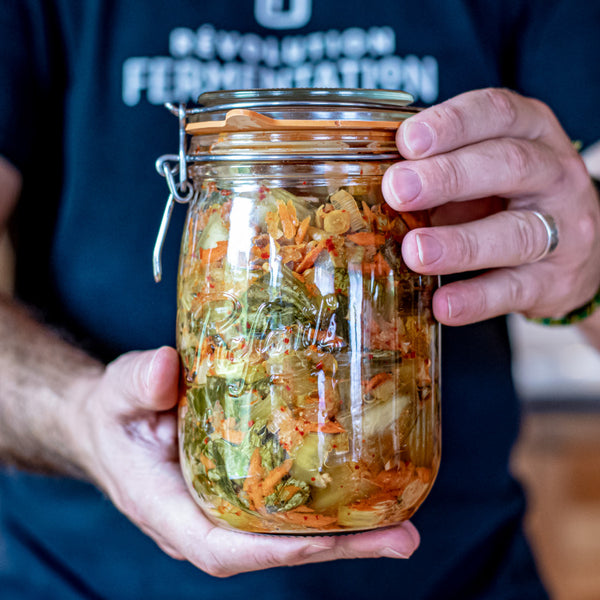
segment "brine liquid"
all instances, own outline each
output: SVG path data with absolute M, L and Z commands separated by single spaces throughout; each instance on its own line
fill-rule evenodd
M 304 533 L 328 531 L 356 531 L 393 524 L 409 517 L 423 500 L 433 483 L 439 462 L 439 434 L 437 353 L 438 335 L 429 307 L 436 280 L 411 273 L 401 261 L 399 245 L 415 218 L 403 217 L 372 196 L 359 200 L 345 189 L 317 198 L 263 186 L 239 190 L 221 189 L 209 182 L 203 190 L 202 201 L 191 206 L 183 248 L 179 283 L 178 344 L 183 366 L 180 423 L 181 456 L 184 475 L 197 501 L 214 520 L 232 528 L 259 532 Z

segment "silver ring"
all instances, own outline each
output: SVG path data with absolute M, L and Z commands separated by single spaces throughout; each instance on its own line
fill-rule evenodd
M 558 245 L 559 240 L 558 231 L 554 218 L 547 214 L 543 214 L 532 209 L 532 214 L 539 218 L 546 230 L 547 236 L 547 241 L 546 246 L 540 255 L 531 262 L 536 262 L 545 258 L 553 252 Z

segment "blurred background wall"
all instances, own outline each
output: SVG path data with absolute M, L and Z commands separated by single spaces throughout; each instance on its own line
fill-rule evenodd
M 523 420 L 520 438 L 513 454 L 513 471 L 527 489 L 529 506 L 527 524 L 529 538 L 537 558 L 541 573 L 554 599 L 561 600 L 599 600 L 600 593 L 600 353 L 586 345 L 575 327 L 546 327 L 531 323 L 519 316 L 511 316 L 509 320 L 514 353 L 513 374 L 523 405 Z

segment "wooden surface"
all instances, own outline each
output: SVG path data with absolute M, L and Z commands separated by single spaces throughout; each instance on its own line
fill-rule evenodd
M 523 483 L 528 493 L 529 508 L 527 520 L 527 530 L 544 581 L 555 600 L 600 600 L 600 410 L 566 411 L 560 410 L 526 412 L 520 438 L 513 455 L 513 470 Z

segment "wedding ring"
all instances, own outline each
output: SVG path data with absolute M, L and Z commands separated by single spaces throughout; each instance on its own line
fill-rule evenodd
M 547 214 L 543 214 L 537 211 L 533 210 L 531 212 L 542 222 L 546 230 L 547 236 L 547 242 L 545 247 L 541 254 L 531 262 L 536 262 L 545 258 L 555 250 L 559 243 L 558 230 L 554 218 Z

